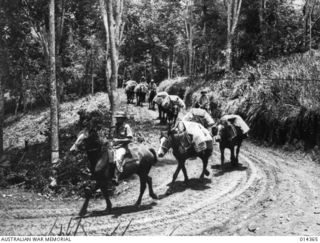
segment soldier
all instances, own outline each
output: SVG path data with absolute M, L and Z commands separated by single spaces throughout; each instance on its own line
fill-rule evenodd
M 206 90 L 202 90 L 201 93 L 201 95 L 198 102 L 199 108 L 206 110 L 208 113 L 209 109 L 209 103 L 210 103 L 208 95 L 207 97 L 207 92 Z
M 125 113 L 123 112 L 119 112 L 115 115 L 116 121 L 117 119 L 114 134 L 113 145 L 115 152 L 114 151 L 115 158 L 116 170 L 115 168 L 114 180 L 113 180 L 116 185 L 118 184 L 119 175 L 123 172 L 123 164 L 124 158 L 128 150 L 128 145 L 132 142 L 133 138 L 133 133 L 131 127 L 126 123 L 125 122 L 127 118 Z
M 143 74 L 142 76 L 139 83 L 145 83 L 146 81 L 145 76 Z
M 154 97 L 156 96 L 157 92 L 156 93 L 157 86 L 152 78 L 149 85 L 148 84 L 149 96 L 148 100 L 149 104 L 149 109 L 150 109 L 154 110 L 155 108 L 155 102 L 153 102 Z
M 155 83 L 153 79 L 151 79 L 150 84 L 148 86 L 149 91 L 156 91 L 157 87 L 157 85 Z

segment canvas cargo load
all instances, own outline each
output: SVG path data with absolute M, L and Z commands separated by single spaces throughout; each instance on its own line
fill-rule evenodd
M 170 95 L 166 92 L 165 91 L 161 92 L 157 93 L 158 94 L 154 97 L 153 102 L 154 102 L 159 105 L 163 103 L 161 102 L 168 96 Z
M 222 120 L 226 120 L 228 121 L 234 125 L 241 128 L 242 132 L 245 133 L 249 132 L 250 128 L 249 127 L 243 119 L 238 115 L 230 114 L 232 115 L 225 115 L 220 119 Z
M 212 146 L 212 136 L 211 136 L 209 131 L 200 124 L 195 122 L 183 121 L 179 121 L 176 127 L 176 128 L 181 138 L 186 137 L 188 138 L 184 140 L 181 139 L 181 145 L 185 147 L 185 149 L 188 149 L 191 145 L 195 147 L 194 148 L 196 152 L 200 152 L 207 149 L 209 147 L 207 146 Z M 187 134 L 188 136 L 185 135 Z
M 133 91 L 136 86 L 137 86 L 137 82 L 133 80 L 130 80 L 125 83 L 126 84 L 125 89 L 126 93 L 128 91 Z
M 168 109 L 172 101 L 173 104 L 175 104 L 181 108 L 184 108 L 185 107 L 185 103 L 184 102 L 179 96 L 175 95 L 170 95 L 163 99 L 163 100 L 161 105 L 166 109 Z
M 205 128 L 212 127 L 210 126 L 214 125 L 214 121 L 208 112 L 203 109 L 197 108 L 192 108 L 183 118 L 182 120 L 185 121 L 191 121 L 199 123 L 205 127 Z
M 140 83 L 139 85 L 138 83 L 134 90 L 134 92 L 143 92 L 147 93 L 148 89 L 147 84 L 143 83 Z

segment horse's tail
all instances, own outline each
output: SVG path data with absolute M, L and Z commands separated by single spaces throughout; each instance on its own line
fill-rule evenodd
M 149 151 L 153 154 L 154 158 L 153 164 L 156 164 L 158 160 L 158 157 L 156 151 L 152 148 L 150 148 Z

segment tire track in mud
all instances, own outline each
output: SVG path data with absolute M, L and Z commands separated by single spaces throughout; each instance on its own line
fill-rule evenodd
M 114 212 L 108 215 L 100 211 L 106 206 L 103 199 L 92 200 L 88 209 L 90 212 L 99 211 L 86 218 L 82 219 L 82 223 L 88 235 L 105 235 L 111 232 L 121 222 L 117 232 L 123 232 L 128 223 L 133 219 L 126 235 L 167 235 L 172 233 L 176 235 L 248 235 L 252 234 L 269 235 L 320 234 L 320 215 L 314 213 L 320 210 L 317 205 L 320 197 L 319 166 L 308 159 L 284 154 L 283 152 L 257 146 L 251 143 L 245 143 L 240 154 L 241 167 L 221 173 L 219 168 L 220 160 L 220 155 L 216 147 L 209 164 L 210 176 L 202 182 L 196 179 L 201 174 L 202 163 L 198 160 L 188 161 L 186 165 L 188 175 L 191 180 L 188 186 L 184 185 L 182 172 L 178 177 L 173 189 L 174 194 L 166 195 L 167 185 L 171 180 L 176 164 L 170 156 L 159 162 L 151 171 L 155 192 L 162 198 L 158 200 L 150 199 L 146 190 L 143 198 L 142 205 L 139 209 L 130 206 L 137 200 L 139 183 L 137 178 L 119 186 L 120 194 L 112 199 Z M 57 225 L 62 225 L 66 227 L 71 217 L 76 215 L 81 206 L 82 200 L 67 202 L 51 203 L 49 207 L 45 205 L 35 206 L 28 204 L 19 207 L 12 204 L 11 210 L 0 214 L 5 221 L 0 222 L 0 232 L 9 235 L 42 235 L 47 233 L 52 226 L 55 219 L 58 218 Z M 153 123 L 158 113 L 145 108 L 130 106 L 125 109 L 137 116 L 137 123 L 142 124 L 146 122 Z M 157 147 L 158 143 L 152 146 Z

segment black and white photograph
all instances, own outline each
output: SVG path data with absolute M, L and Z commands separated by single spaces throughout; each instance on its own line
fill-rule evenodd
M 99 242 L 111 239 L 135 240 L 136 236 L 165 236 L 170 240 L 177 236 L 212 242 L 220 236 L 238 241 L 239 236 L 252 237 L 255 242 L 265 236 L 293 238 L 295 242 L 320 242 L 320 0 L 0 0 L 0 241 L 71 241 L 75 238 L 92 237 L 100 238 Z

